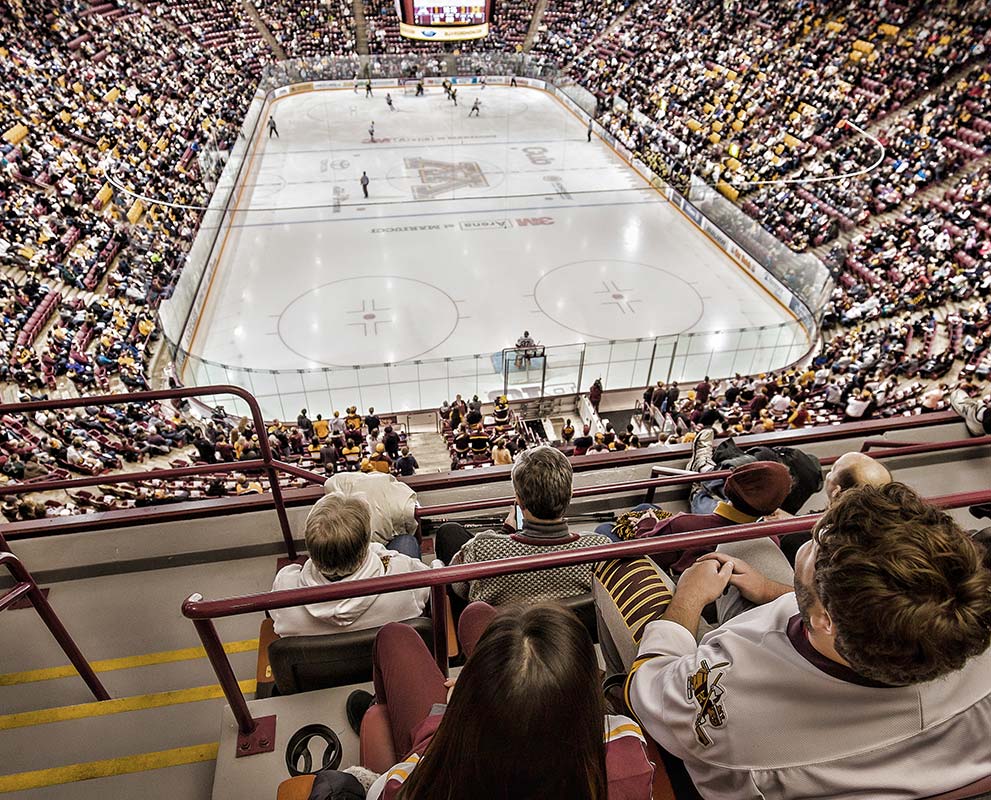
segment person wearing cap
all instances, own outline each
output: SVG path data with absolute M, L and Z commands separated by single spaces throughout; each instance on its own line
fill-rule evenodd
M 375 445 L 375 449 L 368 460 L 371 470 L 387 474 L 391 471 L 392 460 L 385 451 L 385 446 L 382 442 Z
M 659 520 L 650 515 L 643 517 L 636 525 L 633 538 L 639 539 L 751 523 L 774 513 L 792 491 L 792 477 L 788 468 L 779 463 L 759 461 L 741 465 L 724 481 L 720 479 L 693 484 L 689 501 L 691 512 L 675 514 Z M 693 456 L 686 466 L 688 472 L 703 473 L 712 471 L 717 467 L 712 457 L 713 430 L 704 428 L 693 440 Z M 682 552 L 659 554 L 653 558 L 662 567 L 678 575 L 707 550 L 690 550 Z M 612 523 L 604 523 L 595 530 L 615 541 L 621 540 L 612 530 Z M 659 508 L 650 504 L 642 504 L 633 510 L 640 511 Z

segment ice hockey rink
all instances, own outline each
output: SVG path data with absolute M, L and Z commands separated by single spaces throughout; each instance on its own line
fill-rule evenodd
M 377 364 L 495 352 L 513 345 L 525 329 L 544 346 L 777 324 L 792 317 L 602 140 L 587 141 L 585 124 L 551 95 L 532 87 L 460 87 L 457 108 L 434 86 L 422 98 L 391 89 L 396 111 L 388 110 L 385 91 L 319 90 L 282 97 L 271 105 L 279 137 L 262 130 L 253 150 L 230 230 L 217 238 L 222 253 L 190 351 L 203 359 L 233 366 L 283 370 Z M 359 180 L 364 171 L 370 179 L 366 201 Z M 482 100 L 478 117 L 468 117 L 475 98 Z

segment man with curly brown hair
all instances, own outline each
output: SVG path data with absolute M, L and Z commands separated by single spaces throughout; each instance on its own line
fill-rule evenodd
M 987 741 L 991 708 L 991 578 L 981 550 L 950 516 L 931 506 L 904 484 L 893 483 L 880 487 L 867 486 L 843 492 L 820 519 L 809 542 L 798 551 L 793 586 L 772 581 L 735 556 L 720 552 L 706 555 L 685 571 L 660 620 L 646 623 L 627 685 L 627 699 L 645 728 L 666 750 L 683 760 L 699 792 L 706 798 L 745 800 L 752 798 L 922 798 L 960 788 L 991 790 L 991 765 Z M 757 607 L 728 620 L 696 642 L 702 608 L 722 597 L 729 585 Z

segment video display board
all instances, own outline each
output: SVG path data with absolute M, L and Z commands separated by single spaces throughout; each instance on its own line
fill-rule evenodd
M 440 3 L 435 0 L 397 0 L 397 9 L 400 19 L 400 34 L 407 38 L 428 41 L 455 41 L 482 38 L 488 34 L 492 7 L 492 0 L 475 0 L 469 3 Z

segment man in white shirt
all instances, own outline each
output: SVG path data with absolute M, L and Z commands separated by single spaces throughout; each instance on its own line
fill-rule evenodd
M 705 800 L 921 798 L 987 781 L 991 791 L 991 767 L 986 740 L 991 714 L 991 575 L 983 565 L 981 549 L 947 515 L 928 505 L 908 487 L 895 483 L 878 488 L 868 486 L 843 492 L 817 524 L 813 539 L 798 552 L 793 587 L 770 579 L 749 564 L 725 552 L 706 555 L 684 573 L 660 620 L 646 623 L 626 687 L 627 701 L 644 728 L 669 752 L 681 759 Z M 724 592 L 730 585 L 755 606 L 696 640 L 702 608 L 715 601 L 725 620 Z M 616 618 L 602 607 L 603 619 Z

